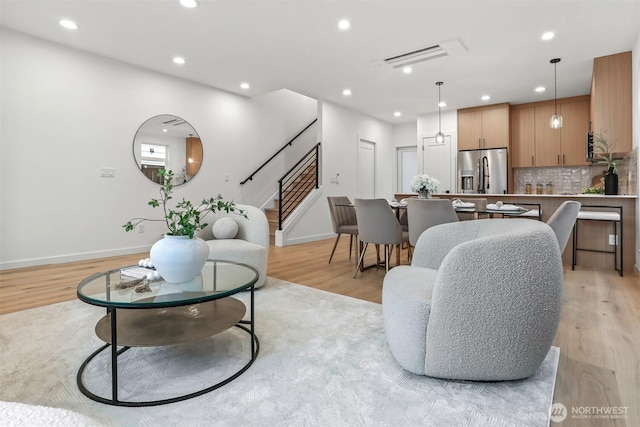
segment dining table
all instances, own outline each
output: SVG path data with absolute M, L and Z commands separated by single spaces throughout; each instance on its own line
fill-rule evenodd
M 477 206 L 473 203 L 467 203 L 460 201 L 452 200 L 452 204 L 456 213 L 464 215 L 467 214 L 472 214 L 474 219 L 479 219 L 481 215 L 491 218 L 499 218 L 520 216 L 525 214 L 531 210 L 522 206 L 507 204 L 487 204 L 483 206 Z M 407 207 L 406 200 L 399 201 L 395 200 L 390 200 L 389 205 L 396 215 L 399 220 L 402 212 L 406 213 Z M 359 271 L 374 267 L 385 267 L 380 262 L 367 266 L 361 266 Z M 336 204 L 336 206 L 350 207 L 356 209 L 353 203 L 348 204 Z M 362 249 L 362 242 L 358 243 L 358 255 Z

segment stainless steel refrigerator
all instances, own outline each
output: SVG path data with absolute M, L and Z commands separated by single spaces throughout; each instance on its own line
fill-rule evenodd
M 458 193 L 479 194 L 507 194 L 507 148 L 496 148 L 494 149 L 463 150 L 458 152 L 457 165 L 457 187 Z

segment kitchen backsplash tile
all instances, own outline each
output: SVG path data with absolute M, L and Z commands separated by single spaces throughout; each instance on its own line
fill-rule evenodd
M 548 183 L 552 184 L 554 194 L 577 194 L 581 193 L 582 188 L 594 186 L 598 181 L 597 177 L 602 177 L 605 170 L 603 165 L 576 167 L 520 168 L 514 169 L 515 193 L 524 194 L 526 184 L 530 183 L 532 187 L 532 192 L 536 193 L 536 184 L 541 184 L 545 194 Z M 637 147 L 629 154 L 619 166 L 619 194 L 637 194 Z
M 618 166 L 619 180 L 619 190 L 620 194 L 638 194 L 638 184 L 637 180 L 638 164 L 638 146 L 626 155 L 622 163 Z

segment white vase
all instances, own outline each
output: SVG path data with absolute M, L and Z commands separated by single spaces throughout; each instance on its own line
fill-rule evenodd
M 180 283 L 189 282 L 199 275 L 208 257 L 209 251 L 208 245 L 201 239 L 196 237 L 192 238 L 188 236 L 177 236 L 165 235 L 165 237 L 154 244 L 151 249 L 150 253 L 150 257 L 156 269 L 167 283 Z
M 427 190 L 418 190 L 418 198 L 423 199 L 431 198 L 431 193 Z

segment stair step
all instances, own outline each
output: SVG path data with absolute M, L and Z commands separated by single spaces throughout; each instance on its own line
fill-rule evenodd
M 299 173 L 290 183 L 288 189 L 283 191 L 283 197 L 288 200 L 289 206 L 286 207 L 291 213 L 303 199 L 315 189 L 316 169 L 316 164 L 312 164 Z M 274 201 L 274 208 L 268 208 L 264 210 L 268 220 L 270 232 L 270 236 L 275 237 L 275 232 L 278 228 L 279 218 L 279 200 L 277 197 Z M 297 200 L 296 206 L 289 205 Z

